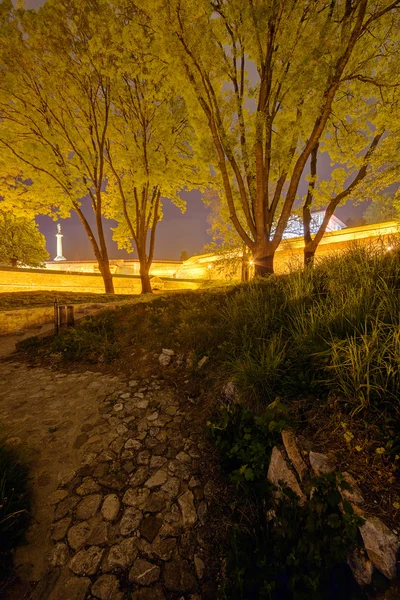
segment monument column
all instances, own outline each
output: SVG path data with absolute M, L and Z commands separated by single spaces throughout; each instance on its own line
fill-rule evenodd
M 57 240 L 57 256 L 53 259 L 56 261 L 60 261 L 65 260 L 67 259 L 63 256 L 62 243 L 63 234 L 61 232 L 61 225 L 59 222 L 57 225 L 57 232 L 56 236 Z

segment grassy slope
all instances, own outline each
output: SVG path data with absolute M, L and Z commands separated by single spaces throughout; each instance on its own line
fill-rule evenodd
M 34 292 L 26 292 L 0 293 L 0 310 L 10 310 L 24 308 L 31 308 L 43 306 L 51 306 L 56 297 L 61 304 L 94 303 L 106 303 L 127 300 L 138 297 L 134 295 L 114 294 L 81 293 L 54 291 L 36 291 Z
M 110 363 L 110 369 L 129 372 L 132 366 L 150 374 L 159 368 L 157 357 L 162 348 L 172 348 L 185 359 L 189 356 L 194 364 L 206 354 L 210 359 L 201 370 L 172 366 L 163 372 L 174 383 L 190 379 L 192 387 L 190 396 L 197 396 L 199 412 L 203 411 L 204 421 L 218 406 L 220 384 L 230 378 L 234 381 L 244 402 L 255 414 L 264 414 L 266 406 L 278 396 L 283 400 L 300 435 L 312 442 L 313 450 L 337 452 L 339 468 L 356 476 L 366 501 L 365 510 L 383 518 L 386 523 L 395 528 L 398 520 L 400 497 L 398 470 L 400 450 L 400 330 L 399 325 L 400 257 L 397 251 L 382 253 L 376 249 L 355 248 L 340 257 L 326 260 L 310 272 L 299 272 L 224 289 L 192 292 L 163 296 L 131 306 L 126 306 L 86 320 L 78 327 L 55 339 L 50 346 L 48 342 L 36 344 L 32 356 L 40 360 Z
M 263 281 L 217 290 L 190 292 L 156 298 L 152 302 L 123 307 L 96 319 L 89 319 L 79 328 L 55 340 L 50 350 L 46 342 L 41 351 L 72 360 L 106 363 L 116 359 L 115 367 L 128 368 L 137 353 L 145 352 L 151 358 L 164 347 L 187 356 L 190 352 L 196 360 L 207 354 L 210 359 L 200 375 L 208 378 L 208 387 L 219 384 L 222 380 L 233 379 L 246 403 L 258 411 L 279 396 L 288 404 L 303 430 L 322 449 L 331 448 L 337 450 L 345 463 L 350 461 L 364 472 L 369 487 L 381 490 L 380 511 L 391 520 L 396 520 L 400 489 L 395 483 L 400 451 L 400 335 L 399 320 L 400 260 L 397 252 L 381 253 L 377 249 L 355 248 L 338 258 L 327 259 L 311 272 L 295 272 L 288 276 L 275 276 Z

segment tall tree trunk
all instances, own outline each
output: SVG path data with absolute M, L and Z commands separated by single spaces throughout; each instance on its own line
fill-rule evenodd
M 101 255 L 102 267 L 101 268 L 99 262 L 99 268 L 102 274 L 106 293 L 114 294 L 114 288 L 112 276 L 110 269 L 108 253 L 107 247 L 105 239 L 103 226 L 101 204 L 101 189 L 97 189 L 97 194 L 96 217 L 96 223 L 97 233 L 100 245 L 100 251 Z
M 148 262 L 145 254 L 141 253 L 138 253 L 140 265 L 140 275 L 142 288 L 141 293 L 142 294 L 152 293 L 152 289 L 151 286 L 149 273 Z
M 114 288 L 112 275 L 110 269 L 109 261 L 105 243 L 103 230 L 101 227 L 101 232 L 103 236 L 103 243 L 105 250 L 105 257 L 103 254 L 96 240 L 92 230 L 87 220 L 78 204 L 74 204 L 74 209 L 83 225 L 93 249 L 104 284 L 105 293 L 114 294 Z
M 105 289 L 105 293 L 109 294 L 113 294 L 115 293 L 114 289 L 113 278 L 110 270 L 110 266 L 109 261 L 107 256 L 107 260 L 103 260 L 98 258 L 98 263 L 99 269 L 103 279 Z
M 319 143 L 317 143 L 311 152 L 310 171 L 311 179 L 309 183 L 306 199 L 303 208 L 303 231 L 305 247 L 304 248 L 304 267 L 313 267 L 314 263 L 314 258 L 317 245 L 314 242 L 311 233 L 311 225 L 312 219 L 311 210 L 317 174 L 317 162 Z
M 254 271 L 255 277 L 265 277 L 274 274 L 274 258 L 276 249 L 278 245 L 272 240 L 268 239 L 267 233 L 265 233 L 263 238 L 259 237 L 258 241 L 255 245 L 252 252 L 254 260 Z
M 11 258 L 11 266 L 13 267 L 17 267 L 17 258 Z
M 264 256 L 259 256 L 255 255 L 254 261 L 255 271 L 255 277 L 265 277 L 274 274 L 274 261 L 275 249 L 270 253 L 262 255 Z

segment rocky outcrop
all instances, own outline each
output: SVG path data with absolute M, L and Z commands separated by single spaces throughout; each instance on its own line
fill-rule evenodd
M 272 453 L 267 476 L 268 480 L 272 483 L 279 489 L 284 485 L 291 489 L 299 498 L 299 504 L 302 505 L 306 502 L 306 497 L 302 491 L 293 473 L 289 468 L 280 450 L 276 447 L 273 447 Z
M 360 531 L 367 554 L 373 565 L 389 579 L 393 579 L 396 574 L 396 556 L 400 546 L 398 537 L 377 517 L 369 517 L 360 528 Z
M 314 472 L 317 476 L 321 475 L 325 473 L 329 473 L 334 471 L 336 467 L 336 460 L 333 454 L 323 454 L 311 451 L 309 454 L 309 458 L 311 466 Z
M 342 477 L 346 485 L 339 490 L 343 499 L 350 503 L 358 515 L 366 520 L 359 528 L 364 548 L 358 548 L 349 555 L 348 563 L 357 582 L 362 586 L 370 584 L 374 568 L 389 579 L 393 579 L 396 575 L 396 557 L 400 547 L 400 540 L 380 519 L 374 516 L 365 515 L 360 507 L 364 502 L 361 491 L 354 477 L 349 472 L 343 472 Z M 276 487 L 276 494 L 280 495 L 282 486 L 286 486 L 294 492 L 299 498 L 299 505 L 304 505 L 307 498 L 304 492 L 304 484 L 311 478 L 335 471 L 337 463 L 335 455 L 331 453 L 324 454 L 312 451 L 308 453 L 310 468 L 304 461 L 296 439 L 295 433 L 290 430 L 286 430 L 281 433 L 284 451 L 275 446 L 272 451 L 267 477 L 270 482 Z M 275 511 L 271 508 L 269 515 L 272 519 Z
M 298 475 L 301 481 L 302 481 L 307 472 L 307 467 L 304 461 L 301 456 L 299 449 L 296 442 L 296 437 L 293 431 L 289 430 L 283 430 L 282 433 L 282 439 L 287 455 Z

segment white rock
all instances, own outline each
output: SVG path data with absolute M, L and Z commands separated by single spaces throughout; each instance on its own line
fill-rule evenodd
M 103 571 L 109 572 L 116 568 L 120 568 L 124 569 L 128 567 L 138 555 L 137 540 L 134 538 L 128 538 L 117 544 L 112 546 L 106 559 L 103 564 Z
M 162 470 L 158 470 L 155 474 L 150 477 L 145 483 L 146 487 L 151 488 L 157 487 L 163 485 L 167 480 L 168 476 L 166 472 Z
M 374 568 L 372 562 L 368 559 L 363 550 L 355 549 L 349 557 L 348 557 L 347 561 L 352 571 L 354 577 L 357 582 L 360 586 L 369 585 L 371 581 Z
M 159 361 L 160 365 L 164 367 L 169 365 L 171 361 L 171 356 L 164 354 L 160 354 L 159 357 Z
M 400 545 L 398 537 L 390 531 L 390 530 L 378 517 L 369 517 L 360 528 L 360 532 L 363 539 L 364 545 L 370 559 L 374 566 L 389 579 L 393 579 L 396 575 L 396 555 Z
M 91 575 L 95 574 L 97 570 L 101 560 L 104 550 L 100 548 L 95 546 L 91 546 L 88 550 L 82 550 L 75 555 L 71 560 L 69 564 L 69 567 L 71 571 L 78 575 Z
M 56 544 L 53 548 L 52 553 L 50 557 L 50 564 L 52 567 L 64 565 L 67 561 L 69 557 L 68 549 L 66 544 L 60 542 Z
M 101 600 L 118 600 L 123 598 L 123 594 L 119 590 L 119 584 L 118 580 L 114 575 L 104 574 L 99 577 L 92 586 L 91 593 L 97 598 Z
M 199 369 L 201 369 L 205 364 L 208 360 L 209 359 L 208 356 L 205 356 L 198 362 L 197 367 Z
M 142 445 L 138 440 L 131 438 L 127 440 L 127 441 L 125 444 L 125 449 L 130 450 L 140 450 L 142 447 Z
M 237 401 L 239 396 L 238 391 L 233 381 L 228 381 L 222 388 L 221 392 L 222 396 L 228 400 L 235 401 Z
M 101 513 L 104 519 L 108 521 L 113 521 L 117 518 L 119 511 L 120 507 L 120 503 L 117 494 L 110 494 L 105 497 L 101 510 Z
M 289 459 L 297 472 L 301 482 L 307 471 L 307 467 L 300 454 L 296 441 L 296 437 L 293 431 L 289 430 L 284 430 L 281 435 L 284 446 Z
M 341 489 L 340 491 L 342 498 L 353 504 L 358 504 L 356 505 L 363 504 L 364 500 L 360 490 L 354 478 L 347 472 L 343 472 L 342 474 L 345 481 L 351 488 L 348 490 Z
M 176 460 L 178 460 L 181 462 L 187 463 L 191 463 L 192 461 L 189 455 L 185 452 L 181 451 L 181 453 L 180 451 L 176 457 Z
M 197 513 L 194 504 L 194 497 L 192 492 L 188 490 L 184 493 L 178 498 L 178 503 L 182 513 L 182 517 L 184 526 L 190 526 L 196 523 L 197 519 Z
M 194 560 L 196 572 L 197 575 L 200 580 L 204 577 L 205 566 L 203 561 L 199 555 L 195 554 L 194 556 Z
M 294 474 L 292 472 L 288 467 L 280 451 L 277 447 L 274 447 L 272 451 L 267 477 L 269 481 L 279 488 L 281 487 L 280 482 L 281 482 L 291 489 L 299 498 L 299 504 L 303 505 L 306 499 L 306 498 L 299 485 Z
M 171 349 L 164 349 L 163 347 L 162 352 L 162 354 L 169 356 L 171 356 L 171 357 L 175 355 L 175 352 Z
M 129 573 L 129 580 L 143 586 L 148 586 L 158 580 L 160 575 L 160 568 L 156 565 L 142 559 L 137 559 Z
M 316 475 L 320 475 L 324 473 L 329 473 L 335 470 L 336 466 L 336 460 L 333 454 L 323 454 L 310 451 L 309 455 L 310 463 Z
M 131 507 L 126 509 L 121 520 L 120 525 L 120 531 L 121 535 L 126 536 L 134 533 L 138 530 L 143 517 L 141 511 L 135 507 Z
M 77 550 L 84 546 L 92 531 L 92 529 L 88 522 L 84 521 L 71 527 L 68 532 L 68 542 L 73 550 Z
M 152 415 L 147 416 L 147 420 L 150 421 L 156 421 L 158 419 L 159 415 L 159 414 L 157 411 L 151 414 Z
M 136 508 L 143 509 L 145 505 L 150 494 L 150 490 L 146 488 L 141 488 L 137 489 L 129 488 L 125 493 L 122 500 L 123 504 L 130 506 L 135 506 Z

